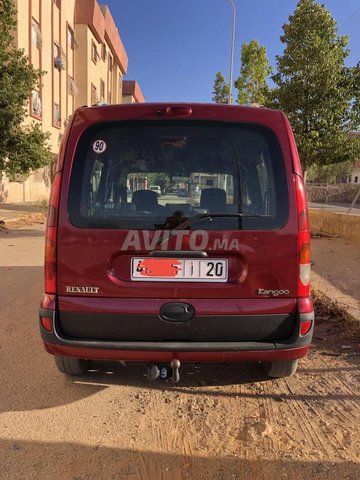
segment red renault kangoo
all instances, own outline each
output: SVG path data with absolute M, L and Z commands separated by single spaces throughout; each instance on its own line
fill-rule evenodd
M 310 255 L 308 214 L 301 168 L 293 135 L 287 119 L 282 112 L 263 108 L 207 104 L 135 104 L 84 107 L 75 111 L 63 141 L 51 194 L 46 233 L 45 264 L 45 291 L 40 310 L 40 328 L 46 350 L 54 356 L 58 369 L 65 374 L 84 374 L 90 359 L 146 363 L 153 378 L 165 376 L 164 369 L 178 382 L 181 363 L 259 361 L 269 377 L 289 376 L 295 372 L 299 359 L 307 354 L 313 331 L 314 313 L 309 291 Z M 158 193 L 151 188 L 159 185 Z

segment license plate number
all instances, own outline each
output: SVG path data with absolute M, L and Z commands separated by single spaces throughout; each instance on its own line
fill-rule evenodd
M 152 257 L 142 258 L 132 258 L 131 277 L 133 281 L 168 281 L 179 282 L 183 281 L 192 282 L 226 282 L 228 278 L 228 263 L 227 259 L 207 259 L 156 258 Z

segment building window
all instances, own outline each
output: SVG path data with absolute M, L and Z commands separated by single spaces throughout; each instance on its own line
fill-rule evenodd
M 61 127 L 61 113 L 60 104 L 56 103 L 54 103 L 53 110 L 53 125 L 59 128 Z
M 54 0 L 54 3 L 59 10 L 61 7 L 61 0 Z
M 119 75 L 119 82 L 118 80 L 119 90 L 118 103 L 122 103 L 122 78 L 120 74 Z
M 57 42 L 54 42 L 53 47 L 53 53 L 54 59 L 59 56 L 60 56 L 60 48 Z
M 79 92 L 75 82 L 73 78 L 69 74 L 68 77 L 68 91 L 69 95 L 73 96 L 78 95 Z
M 66 69 L 66 57 L 64 53 L 57 43 L 55 41 L 53 48 L 54 63 L 54 67 L 60 71 Z
M 106 45 L 104 44 L 102 44 L 101 55 L 103 61 L 106 61 L 106 56 L 107 54 L 106 49 Z
M 96 65 L 99 58 L 99 56 L 98 52 L 97 47 L 94 41 L 92 41 L 91 52 L 91 56 L 92 60 Z
M 32 91 L 31 104 L 31 113 L 32 115 L 37 117 L 41 117 L 42 113 L 42 108 L 40 94 L 38 90 L 34 90 Z
M 113 59 L 111 55 L 109 55 L 109 70 L 112 71 L 113 69 Z
M 68 28 L 67 35 L 67 39 L 68 45 L 70 49 L 74 50 L 78 48 L 78 45 L 75 39 L 74 33 L 73 31 L 69 26 Z
M 358 183 L 358 176 L 355 176 L 354 181 L 356 183 Z
M 42 38 L 39 24 L 33 17 L 32 19 L 32 43 L 35 47 L 40 49 L 42 45 Z
M 105 84 L 103 80 L 101 78 L 100 83 L 100 101 L 105 101 Z
M 111 104 L 111 93 L 112 92 L 108 91 L 107 98 L 107 103 Z
M 213 187 L 214 185 L 214 180 L 212 179 L 206 179 L 206 186 Z
M 96 88 L 92 83 L 91 88 L 91 104 L 93 105 L 97 103 L 98 101 L 97 90 Z

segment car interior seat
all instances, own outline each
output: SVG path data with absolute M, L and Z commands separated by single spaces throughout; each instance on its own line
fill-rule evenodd
M 201 191 L 200 203 L 200 207 L 207 210 L 211 212 L 222 212 L 226 211 L 227 204 L 226 201 L 226 193 L 224 189 L 218 188 L 208 188 Z
M 132 197 L 132 202 L 135 206 L 137 211 L 155 211 L 159 210 L 158 198 L 157 193 L 151 190 L 138 190 L 133 192 Z

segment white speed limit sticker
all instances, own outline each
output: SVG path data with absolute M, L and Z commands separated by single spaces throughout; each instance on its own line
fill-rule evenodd
M 104 153 L 106 150 L 106 146 L 107 148 L 105 141 L 98 139 L 100 140 L 95 140 L 93 143 L 92 148 L 95 153 Z

